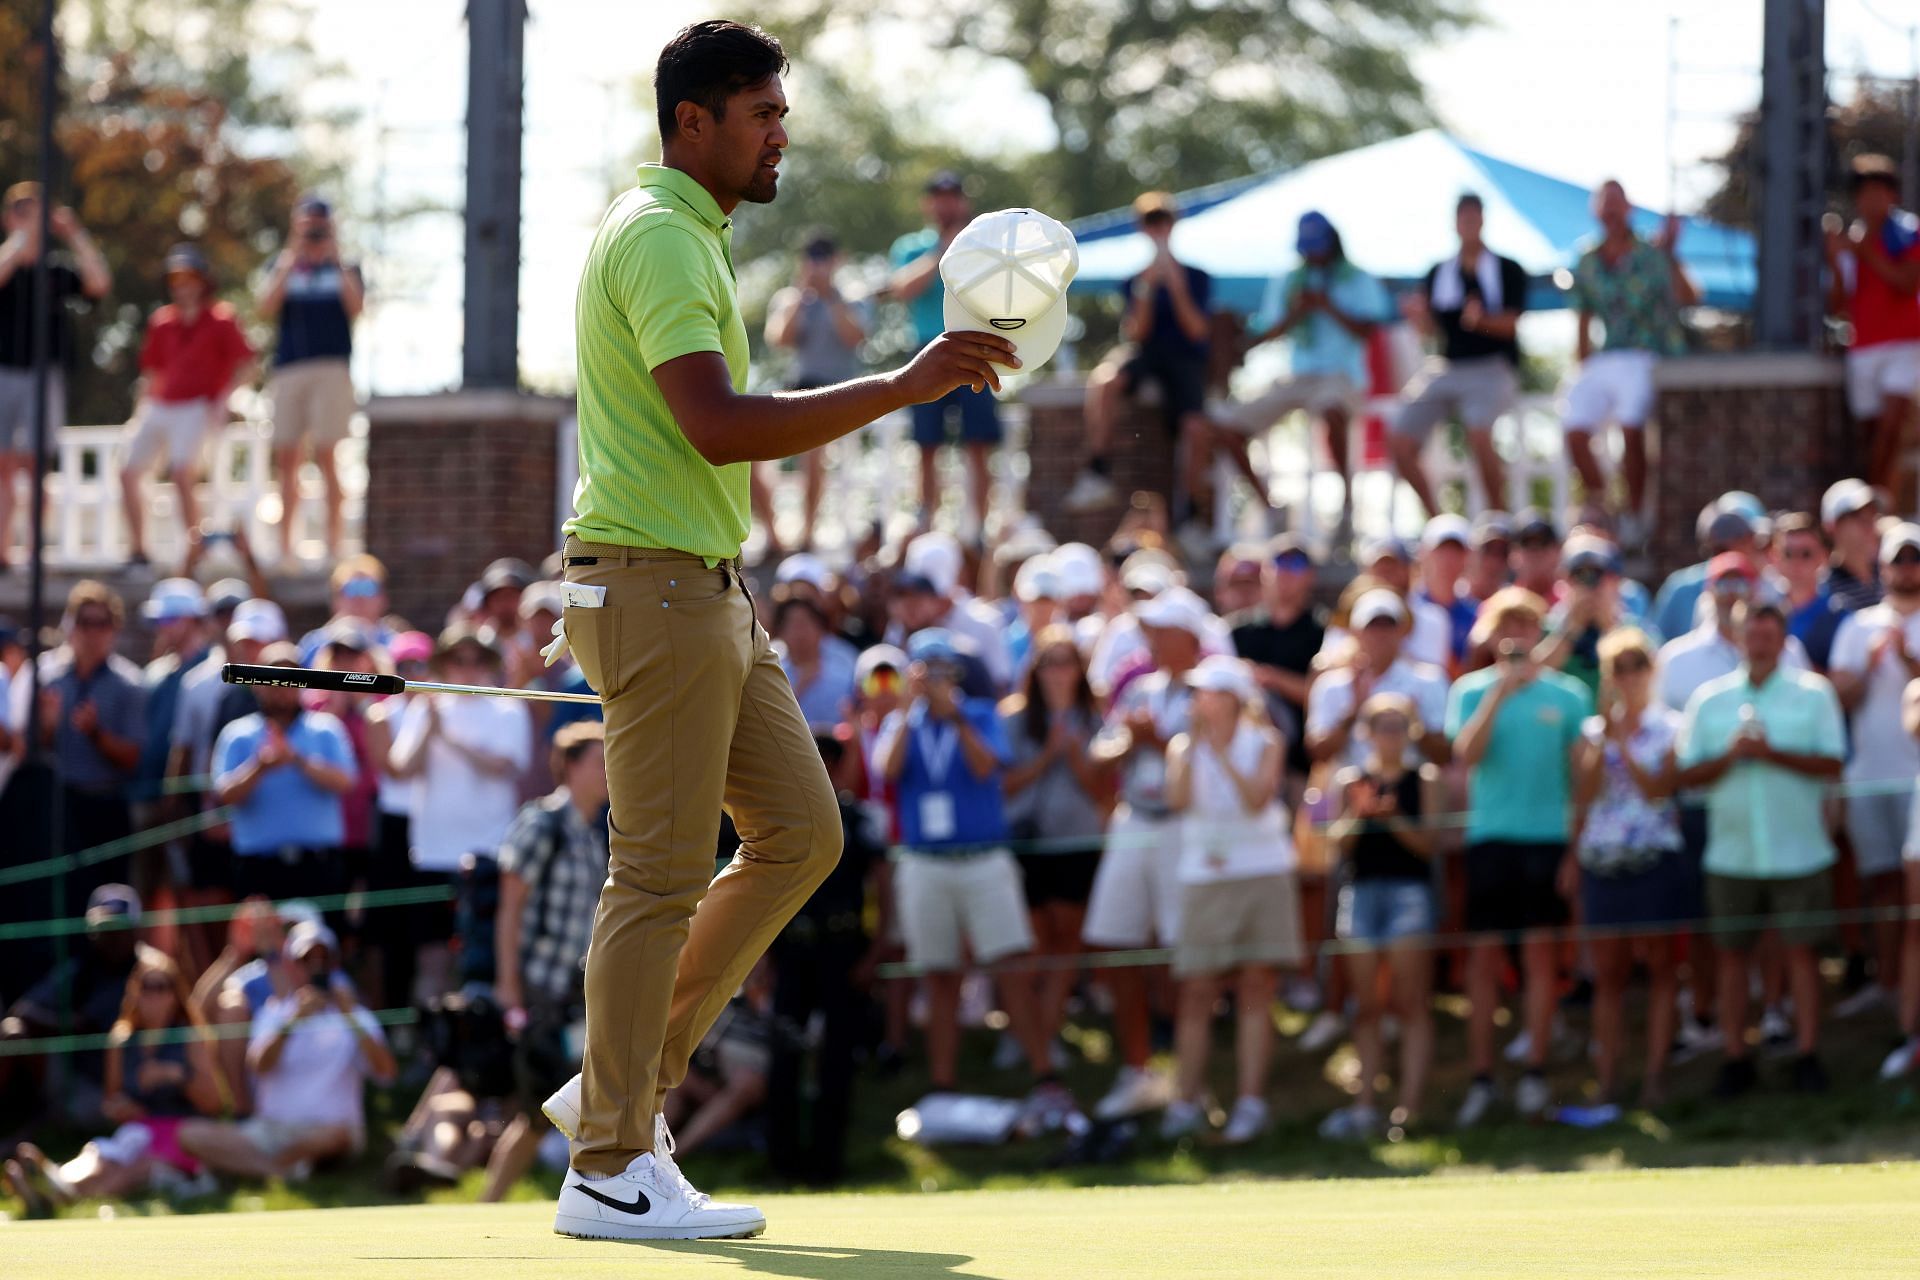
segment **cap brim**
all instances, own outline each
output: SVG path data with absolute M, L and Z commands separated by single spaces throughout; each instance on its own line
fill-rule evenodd
M 1006 327 L 1011 321 L 1004 320 L 995 323 L 976 316 L 949 290 L 944 299 L 944 323 L 946 330 L 993 333 L 1010 340 L 1021 363 L 1020 372 L 1030 373 L 1046 362 L 1057 350 L 1063 338 L 1067 319 L 1067 303 L 1065 293 L 1041 316 L 1020 322 L 1011 328 Z

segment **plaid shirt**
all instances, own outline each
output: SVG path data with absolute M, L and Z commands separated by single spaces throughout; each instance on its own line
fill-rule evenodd
M 504 839 L 499 855 L 500 870 L 518 875 L 530 889 L 523 906 L 520 960 L 522 985 L 526 995 L 564 1002 L 576 998 L 601 889 L 608 875 L 609 843 L 604 825 L 584 822 L 572 805 L 565 788 L 523 805 Z

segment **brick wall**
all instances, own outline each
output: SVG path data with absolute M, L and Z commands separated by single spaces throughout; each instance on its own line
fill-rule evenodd
M 1846 411 L 1840 359 L 1808 354 L 1743 354 L 1668 360 L 1657 366 L 1653 488 L 1655 522 L 1649 548 L 1654 580 L 1699 556 L 1694 527 L 1700 510 L 1726 490 L 1740 489 L 1755 493 L 1771 510 L 1817 510 L 1820 496 L 1832 481 L 1862 472 L 1865 459 L 1859 432 Z
M 569 401 L 504 392 L 454 392 L 436 396 L 377 398 L 366 407 L 369 424 L 365 537 L 368 550 L 387 565 L 391 608 L 423 630 L 437 632 L 449 609 L 492 559 L 514 555 L 536 566 L 556 549 L 556 425 L 573 410 Z
M 1098 546 L 1112 535 L 1124 510 L 1125 495 L 1144 490 L 1170 500 L 1175 472 L 1173 445 L 1159 408 L 1126 403 L 1117 422 L 1111 457 L 1111 477 L 1123 496 L 1121 505 L 1095 512 L 1074 514 L 1064 511 L 1060 504 L 1085 458 L 1085 434 L 1082 385 L 1078 381 L 1035 386 L 1022 393 L 1030 414 L 1027 506 L 1060 541 L 1082 541 Z

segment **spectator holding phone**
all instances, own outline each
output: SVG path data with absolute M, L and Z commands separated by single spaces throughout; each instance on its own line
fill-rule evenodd
M 1351 1032 L 1361 1064 L 1360 1089 L 1352 1104 L 1328 1116 L 1318 1129 L 1323 1138 L 1366 1141 L 1385 1128 L 1377 1105 L 1375 1083 L 1384 1068 L 1383 1018 L 1390 1006 L 1400 1022 L 1401 1055 L 1398 1105 L 1387 1119 L 1402 1130 L 1418 1123 L 1433 1053 L 1432 952 L 1426 941 L 1438 924 L 1431 860 L 1435 834 L 1422 820 L 1442 810 L 1441 776 L 1437 765 L 1408 766 L 1409 747 L 1423 732 L 1414 701 L 1402 693 L 1375 693 L 1359 709 L 1368 753 L 1362 766 L 1341 770 L 1334 778 L 1341 802 L 1340 822 L 1332 832 L 1352 873 L 1338 893 L 1335 934 L 1347 946 L 1343 958 L 1357 1002 Z M 1378 969 L 1384 960 L 1392 971 L 1391 999 L 1381 999 Z
M 1576 846 L 1583 920 L 1595 933 L 1590 942 L 1595 991 L 1592 1019 L 1599 1092 L 1603 1101 L 1617 1101 L 1619 1063 L 1623 1041 L 1624 989 L 1636 956 L 1646 965 L 1649 977 L 1647 1058 L 1640 1103 L 1654 1107 L 1664 1100 L 1664 1073 L 1676 1032 L 1676 935 L 1649 933 L 1649 927 L 1689 919 L 1699 898 L 1698 874 L 1683 853 L 1673 752 L 1681 717 L 1653 696 L 1654 645 L 1644 631 L 1623 627 L 1599 640 L 1600 714 L 1587 721 L 1573 750 L 1574 797 L 1584 814 Z
M 1546 619 L 1547 643 L 1534 657 L 1544 665 L 1562 671 L 1580 681 L 1591 692 L 1597 692 L 1600 679 L 1598 647 L 1603 637 L 1632 622 L 1622 600 L 1622 565 L 1618 548 L 1602 537 L 1578 533 L 1568 539 L 1562 550 L 1564 587 Z
M 192 1119 L 180 1125 L 181 1148 L 216 1173 L 256 1179 L 305 1177 L 314 1162 L 350 1154 L 365 1145 L 363 1089 L 367 1080 L 391 1084 L 397 1065 L 373 1016 L 356 1001 L 351 985 L 337 969 L 338 946 L 333 934 L 322 924 L 302 923 L 289 932 L 284 948 L 301 981 L 296 990 L 270 998 L 255 1021 L 247 1061 L 256 1081 L 254 1114 L 239 1122 Z
M 858 347 L 866 338 L 866 318 L 840 293 L 835 278 L 846 259 L 833 235 L 823 229 L 806 234 L 794 284 L 775 292 L 767 307 L 766 338 L 769 346 L 793 352 L 789 389 L 804 391 L 845 382 L 859 373 Z M 811 547 L 824 479 L 824 451 L 816 448 L 802 456 L 805 473 L 804 514 L 800 547 Z M 764 525 L 770 555 L 780 554 L 769 489 L 754 475 L 755 507 Z
M 342 542 L 341 490 L 335 459 L 336 446 L 347 437 L 356 401 L 349 368 L 353 325 L 365 305 L 365 290 L 359 266 L 343 261 L 329 201 L 309 191 L 296 202 L 289 243 L 277 257 L 256 302 L 262 316 L 280 321 L 273 371 L 268 384 L 274 416 L 273 444 L 283 500 L 279 534 L 282 559 L 291 550 L 300 507 L 299 478 L 303 445 L 311 437 L 315 464 L 325 485 L 328 559 L 339 559 Z

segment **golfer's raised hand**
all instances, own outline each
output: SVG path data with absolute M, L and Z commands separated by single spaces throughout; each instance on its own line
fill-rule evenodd
M 1020 365 L 1010 341 L 996 334 L 965 331 L 952 331 L 943 334 L 930 343 L 896 375 L 898 383 L 914 403 L 929 403 L 964 385 L 978 391 L 988 388 L 1000 390 L 999 368 L 1018 369 Z

